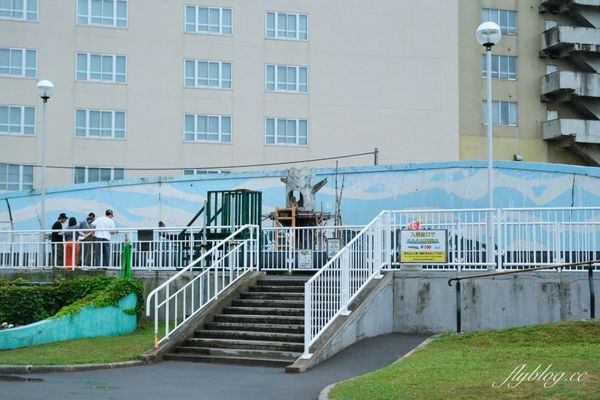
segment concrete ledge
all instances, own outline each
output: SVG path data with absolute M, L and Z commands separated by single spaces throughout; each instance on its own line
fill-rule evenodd
M 127 361 L 111 363 L 86 364 L 70 365 L 0 365 L 0 373 L 9 374 L 28 374 L 35 373 L 58 372 L 64 372 L 83 371 L 101 369 L 109 369 L 130 367 L 143 365 L 146 363 L 142 360 L 130 360 L 132 361 Z

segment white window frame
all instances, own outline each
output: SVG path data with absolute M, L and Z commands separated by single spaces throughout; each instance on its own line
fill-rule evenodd
M 492 101 L 492 114 L 493 120 L 492 122 L 494 126 L 505 126 L 514 127 L 518 126 L 518 102 L 504 101 Z M 487 127 L 487 101 L 483 99 L 483 125 Z M 502 123 L 504 119 L 508 123 Z
M 232 90 L 233 82 L 233 67 L 231 62 L 227 61 L 207 60 L 185 59 L 184 62 L 184 87 L 191 88 L 216 89 L 223 90 Z M 202 63 L 207 63 L 207 72 L 206 85 L 200 83 L 202 77 L 200 77 L 200 67 Z M 211 81 L 215 81 L 215 79 L 211 79 L 210 72 L 213 65 L 217 65 L 218 74 L 218 78 L 216 79 L 217 85 L 210 85 Z M 193 62 L 194 69 L 193 73 L 193 77 L 188 77 L 187 72 L 187 64 Z M 224 65 L 228 65 L 230 75 L 229 79 L 224 79 L 223 75 Z M 193 79 L 194 83 L 193 85 L 188 84 L 188 79 Z M 229 86 L 224 86 L 227 82 Z
M 81 82 L 109 83 L 122 84 L 127 84 L 127 72 L 128 62 L 127 55 L 98 53 L 76 52 L 75 57 L 75 75 L 76 81 Z M 111 67 L 112 65 L 111 79 L 102 79 L 103 72 L 102 71 L 103 59 L 106 57 L 112 57 Z M 100 68 L 101 66 L 100 74 L 101 76 L 99 80 L 91 77 L 92 72 L 91 67 L 91 63 L 92 57 L 100 57 Z M 117 81 L 117 75 L 122 75 L 117 73 L 117 59 L 124 59 L 124 66 L 123 81 Z M 82 68 L 80 71 L 79 60 L 79 56 L 82 55 L 86 57 L 86 67 L 85 72 Z M 79 72 L 85 73 L 85 79 L 79 79 Z
M 0 192 L 4 192 L 21 191 L 26 190 L 33 189 L 33 183 L 35 178 L 33 165 L 22 164 L 0 163 L 0 165 L 6 166 L 7 170 L 6 171 L 7 173 L 5 177 L 0 176 Z M 9 181 L 10 174 L 8 168 L 18 166 L 19 168 L 19 173 L 18 182 Z M 31 168 L 31 182 L 24 182 L 24 168 Z M 14 185 L 18 185 L 18 189 L 8 189 L 9 185 Z
M 501 29 L 502 34 L 509 35 L 516 35 L 518 30 L 517 11 L 515 10 L 500 9 L 488 8 L 481 8 L 481 18 L 482 22 L 492 21 L 496 23 Z M 505 24 L 502 23 L 502 15 L 505 14 L 507 23 Z M 510 25 L 511 15 L 514 15 L 514 26 Z
M 200 114 L 185 113 L 183 123 L 183 141 L 187 143 L 204 143 L 227 144 L 233 144 L 233 119 L 231 115 Z M 210 134 L 209 129 L 209 118 L 217 118 L 217 139 L 209 139 Z M 201 138 L 199 137 L 205 133 L 199 130 L 199 118 L 206 118 L 206 139 Z M 227 142 L 223 137 L 228 135 L 223 132 L 223 118 L 229 118 L 229 128 L 230 132 L 228 133 L 229 139 Z M 193 131 L 187 131 L 187 123 L 188 117 L 193 117 Z M 193 140 L 186 137 L 186 133 L 190 133 L 194 136 Z
M 77 0 L 76 9 L 76 25 L 85 25 L 126 29 L 128 25 L 128 0 Z M 103 12 L 104 10 L 104 6 L 106 2 L 112 2 L 112 16 L 106 17 L 103 15 L 93 15 L 93 10 L 92 3 L 97 1 L 99 1 Z M 125 16 L 121 18 L 118 14 L 118 4 L 125 4 Z M 86 3 L 87 11 L 82 11 L 80 6 L 82 3 Z M 99 18 L 102 21 L 92 21 Z M 124 21 L 123 25 L 118 23 Z
M 73 168 L 73 180 L 74 184 L 92 183 L 103 182 L 108 182 L 116 180 L 115 177 L 115 170 L 123 170 L 123 178 L 118 179 L 125 179 L 125 168 L 121 167 L 106 167 L 88 166 L 84 166 L 78 165 Z M 91 169 L 98 170 L 98 177 L 100 177 L 101 170 L 110 170 L 110 180 L 104 180 L 100 179 L 96 181 L 89 181 L 89 173 Z M 77 170 L 84 168 L 84 182 L 77 182 Z
M 0 8 L 0 19 L 7 20 L 11 20 L 27 22 L 38 22 L 39 7 L 38 0 L 21 0 L 21 7 L 16 9 L 17 0 L 6 0 L 10 2 L 10 8 Z M 21 14 L 21 16 L 17 15 Z M 30 18 L 28 17 L 33 16 Z
M 25 48 L 17 48 L 1 47 L 0 50 L 8 51 L 8 65 L 0 65 L 0 77 L 35 79 L 37 77 L 38 65 L 37 49 Z M 35 63 L 33 75 L 27 75 L 27 71 L 31 71 L 33 67 L 27 67 L 27 63 L 28 55 L 32 52 L 35 58 Z M 16 57 L 20 59 L 20 67 L 13 67 L 13 59 Z M 16 73 L 13 73 L 13 69 L 20 72 Z M 2 72 L 7 69 L 9 72 Z
M 120 140 L 125 140 L 127 135 L 127 115 L 126 111 L 122 110 L 90 109 L 76 108 L 74 115 L 74 136 L 77 138 L 87 139 Z M 99 113 L 99 123 L 100 125 L 98 129 L 99 133 L 98 135 L 92 134 L 89 131 L 97 129 L 90 127 L 90 113 Z M 123 116 L 123 123 L 122 136 L 117 136 L 117 131 L 121 131 L 121 129 L 117 129 L 116 125 L 117 113 L 122 114 Z M 79 127 L 77 123 L 77 114 L 81 111 L 85 112 L 85 127 Z M 108 113 L 110 114 L 110 128 L 104 128 L 102 124 L 104 120 L 102 116 Z M 111 131 L 109 136 L 102 135 L 102 132 L 107 130 Z M 82 135 L 78 134 L 78 129 L 84 129 L 84 134 Z
M 189 33 L 227 36 L 233 36 L 233 9 L 226 7 L 214 7 L 186 4 L 184 7 L 184 32 Z M 208 14 L 207 31 L 200 30 L 200 9 L 207 10 Z M 216 10 L 218 13 L 217 31 L 211 31 L 211 26 L 215 27 L 215 24 L 211 24 L 211 10 Z M 224 11 L 229 11 L 231 18 L 231 25 L 224 25 Z M 188 12 L 193 8 L 194 16 L 193 22 L 188 22 Z M 190 25 L 193 25 L 193 30 L 187 30 Z M 226 28 L 229 28 L 230 32 L 226 32 Z
M 269 117 L 265 117 L 265 145 L 272 146 L 283 146 L 306 147 L 309 145 L 308 138 L 308 120 L 303 118 L 291 118 Z M 272 142 L 269 141 L 269 120 L 273 120 L 273 129 Z M 306 128 L 306 135 L 303 139 L 300 135 L 300 127 L 302 121 Z M 290 123 L 293 123 L 295 131 L 293 136 L 286 133 L 290 127 Z M 285 127 L 285 136 L 281 136 L 278 134 L 282 122 Z M 284 139 L 284 141 L 279 141 L 280 137 Z
M 29 106 L 6 104 L 0 104 L 0 108 L 7 108 L 7 116 L 6 131 L 0 130 L 0 136 L 12 136 L 16 135 L 23 136 L 30 136 L 32 137 L 36 135 L 36 106 Z M 11 109 L 20 109 L 19 121 L 15 124 L 11 119 Z M 26 124 L 25 117 L 25 111 L 33 110 L 33 124 Z M 18 131 L 11 131 L 11 126 L 18 126 Z M 3 125 L 1 119 L 0 121 L 0 127 L 4 126 Z
M 309 71 L 307 66 L 286 65 L 280 64 L 265 64 L 265 91 L 268 92 L 296 93 L 301 94 L 308 94 Z M 301 70 L 304 70 L 306 75 L 306 82 L 301 84 L 300 75 Z M 295 75 L 295 80 L 291 83 L 287 80 L 291 70 Z M 269 68 L 273 68 L 273 73 L 274 77 L 272 81 L 269 78 Z M 280 80 L 281 69 L 284 69 L 285 80 Z M 272 84 L 274 88 L 268 88 Z M 285 85 L 285 89 L 281 88 Z M 301 90 L 303 86 L 305 90 Z
M 265 12 L 265 39 L 283 40 L 308 41 L 308 14 L 302 13 L 296 13 L 280 12 L 271 10 Z M 300 25 L 302 17 L 304 17 L 306 21 L 306 31 L 300 31 Z M 287 25 L 291 19 L 295 20 L 295 28 L 293 31 L 287 28 Z M 280 29 L 280 16 L 284 17 L 286 24 L 285 29 Z M 273 29 L 269 29 L 269 18 L 271 14 L 274 19 L 274 24 Z M 292 36 L 290 36 L 290 32 L 294 32 Z M 281 34 L 282 30 L 286 34 Z M 306 37 L 301 37 L 303 33 Z M 269 35 L 271 31 L 273 35 Z
M 517 73 L 518 69 L 516 56 L 498 55 L 492 54 L 492 72 L 492 79 L 505 80 L 517 80 Z M 482 78 L 487 78 L 487 55 L 482 53 Z M 510 59 L 514 60 L 514 70 L 511 70 L 511 66 Z

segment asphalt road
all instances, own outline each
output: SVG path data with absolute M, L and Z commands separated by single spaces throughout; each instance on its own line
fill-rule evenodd
M 316 400 L 321 390 L 330 384 L 387 366 L 414 348 L 429 336 L 424 335 L 390 334 L 364 340 L 344 350 L 315 368 L 302 374 L 286 374 L 282 368 L 271 368 L 216 364 L 173 362 L 166 362 L 136 367 L 102 370 L 7 376 L 0 376 L 0 399 L 13 400 L 61 400 L 80 399 L 93 400 L 97 399 L 132 400 L 145 399 L 176 400 L 180 399 L 191 400 Z

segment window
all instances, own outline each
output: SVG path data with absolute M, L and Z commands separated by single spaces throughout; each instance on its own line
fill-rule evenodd
M 97 25 L 117 27 L 127 27 L 127 12 L 128 4 L 126 0 L 77 0 L 77 23 L 85 25 Z
M 0 191 L 16 191 L 32 189 L 33 187 L 33 166 L 29 165 L 4 164 L 0 162 Z
M 517 62 L 517 57 L 511 56 L 492 55 L 492 64 L 491 69 L 493 79 L 512 80 L 516 80 L 517 78 L 516 66 Z M 482 57 L 482 77 L 485 78 L 487 77 L 487 61 L 485 53 Z
M 76 79 L 80 81 L 90 81 L 107 82 L 126 83 L 126 56 L 103 54 L 77 53 L 76 58 Z
M 270 11 L 266 13 L 266 37 L 269 38 L 295 40 L 307 40 L 307 15 L 303 14 L 288 13 L 272 12 Z
M 289 145 L 307 145 L 307 120 L 303 119 L 266 118 L 265 140 L 266 144 Z
M 194 87 L 213 88 L 228 89 L 232 87 L 231 76 L 231 63 L 218 61 L 185 60 L 184 83 L 185 87 Z
M 517 126 L 518 124 L 517 102 L 492 101 L 492 119 L 493 125 L 510 126 Z M 484 99 L 483 104 L 483 122 L 485 126 L 487 123 L 487 103 Z
M 184 141 L 205 142 L 231 143 L 231 116 L 211 115 L 204 115 L 184 114 Z
M 0 48 L 0 76 L 21 77 L 35 78 L 37 75 L 37 50 L 17 48 Z
M 482 22 L 489 21 L 494 22 L 500 26 L 502 34 L 516 34 L 516 18 L 517 12 L 513 10 L 507 10 L 493 9 L 483 8 L 481 12 L 481 16 Z
M 100 182 L 104 182 L 108 181 L 124 179 L 124 168 L 113 168 L 91 167 L 75 167 L 74 180 L 75 184 L 81 183 Z
M 24 21 L 37 21 L 38 17 L 38 0 L 0 0 L 0 19 L 8 19 Z
M 185 32 L 200 33 L 205 33 L 219 35 L 232 35 L 232 10 L 228 8 L 220 8 L 193 6 L 189 5 L 185 7 Z
M 75 137 L 101 138 L 120 139 L 125 139 L 125 124 L 126 116 L 124 111 L 102 110 L 76 109 L 75 114 Z
M 35 107 L 7 105 L 8 106 L 0 106 L 0 135 L 8 134 L 9 135 L 35 135 Z
M 206 175 L 225 174 L 229 174 L 230 172 L 231 171 L 223 170 L 213 170 L 193 169 L 184 169 L 184 175 L 188 176 L 191 175 Z
M 278 65 L 266 64 L 266 91 L 287 92 L 292 92 L 307 93 L 307 67 L 294 66 Z

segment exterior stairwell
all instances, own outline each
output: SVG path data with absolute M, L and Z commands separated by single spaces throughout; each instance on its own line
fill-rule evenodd
M 232 301 L 231 306 L 224 307 L 223 312 L 216 315 L 212 322 L 208 322 L 175 348 L 173 352 L 164 355 L 165 360 L 228 363 L 280 367 L 284 367 L 292 363 L 302 355 L 304 340 L 304 284 L 309 277 L 264 276 L 260 278 L 255 285 L 249 287 L 248 291 L 241 293 L 240 298 Z

